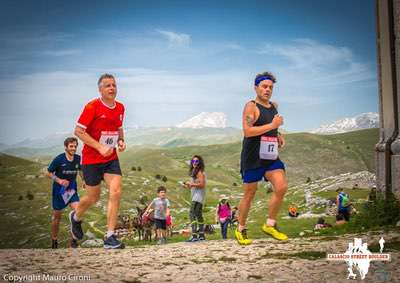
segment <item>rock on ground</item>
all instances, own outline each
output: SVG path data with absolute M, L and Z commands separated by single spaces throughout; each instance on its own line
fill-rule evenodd
M 327 261 L 325 253 L 344 253 L 350 243 L 356 237 L 368 242 L 369 246 L 376 244 L 383 234 L 386 242 L 400 242 L 400 232 L 391 232 L 387 233 L 371 232 L 355 235 L 348 235 L 335 237 L 301 238 L 291 239 L 287 242 L 278 242 L 272 239 L 259 239 L 249 246 L 240 246 L 233 240 L 208 241 L 197 243 L 178 243 L 156 246 L 129 247 L 123 250 L 105 250 L 101 248 L 60 249 L 56 250 L 47 249 L 0 250 L 0 266 L 1 280 L 7 280 L 6 275 L 40 275 L 47 274 L 53 278 L 59 278 L 55 281 L 78 282 L 91 278 L 86 282 L 224 282 L 363 282 L 400 282 L 400 252 L 396 250 L 383 251 L 391 254 L 391 262 L 371 262 L 368 274 L 364 280 L 360 280 L 357 271 L 358 280 L 347 280 L 347 267 L 345 262 L 337 262 Z

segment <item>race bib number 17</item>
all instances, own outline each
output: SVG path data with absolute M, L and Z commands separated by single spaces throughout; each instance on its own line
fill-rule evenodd
M 278 138 L 276 137 L 269 137 L 263 136 L 261 137 L 260 146 L 260 150 L 259 155 L 260 159 L 272 160 L 276 160 L 278 157 Z
M 101 134 L 100 141 L 99 139 L 100 144 L 106 145 L 107 146 L 113 148 L 117 146 L 118 137 L 119 137 L 118 131 L 102 131 Z

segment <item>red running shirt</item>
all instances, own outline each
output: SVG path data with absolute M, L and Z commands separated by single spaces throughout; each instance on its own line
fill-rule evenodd
M 82 151 L 82 165 L 105 163 L 109 161 L 118 159 L 115 146 L 118 138 L 118 131 L 122 126 L 125 108 L 124 108 L 123 104 L 116 101 L 114 107 L 108 107 L 99 97 L 89 102 L 85 107 L 78 120 L 77 125 L 85 129 L 90 136 L 101 143 L 107 143 L 114 148 L 113 152 L 110 156 L 104 157 L 95 149 L 85 144 Z

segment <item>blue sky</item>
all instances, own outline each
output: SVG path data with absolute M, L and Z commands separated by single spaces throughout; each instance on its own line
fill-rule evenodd
M 325 1 L 131 1 L 39 1 L 3 1 L 0 13 L 0 30 L 2 41 L 0 45 L 0 95 L 3 102 L 0 107 L 0 142 L 11 143 L 27 138 L 41 137 L 57 132 L 71 131 L 85 103 L 98 95 L 96 84 L 99 75 L 107 71 L 116 75 L 119 89 L 118 99 L 126 105 L 126 126 L 173 126 L 201 112 L 210 111 L 225 112 L 230 126 L 240 127 L 243 104 L 254 98 L 253 79 L 258 72 L 269 70 L 278 77 L 272 100 L 279 102 L 279 110 L 285 118 L 285 128 L 290 131 L 305 131 L 335 120 L 365 112 L 377 112 L 378 106 L 376 73 L 375 6 L 373 0 Z

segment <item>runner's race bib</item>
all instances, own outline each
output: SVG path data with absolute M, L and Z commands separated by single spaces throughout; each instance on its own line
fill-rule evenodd
M 276 137 L 269 137 L 263 136 L 261 137 L 260 146 L 260 150 L 259 155 L 260 159 L 271 160 L 276 160 L 278 157 L 278 138 Z
M 102 131 L 101 134 L 100 141 L 99 139 L 100 144 L 106 145 L 107 146 L 113 148 L 117 146 L 118 138 L 119 136 L 118 131 Z
M 77 191 L 74 189 L 66 189 L 68 190 L 64 190 L 66 191 L 61 195 L 63 199 L 65 204 L 68 204 L 69 201 L 75 193 Z

